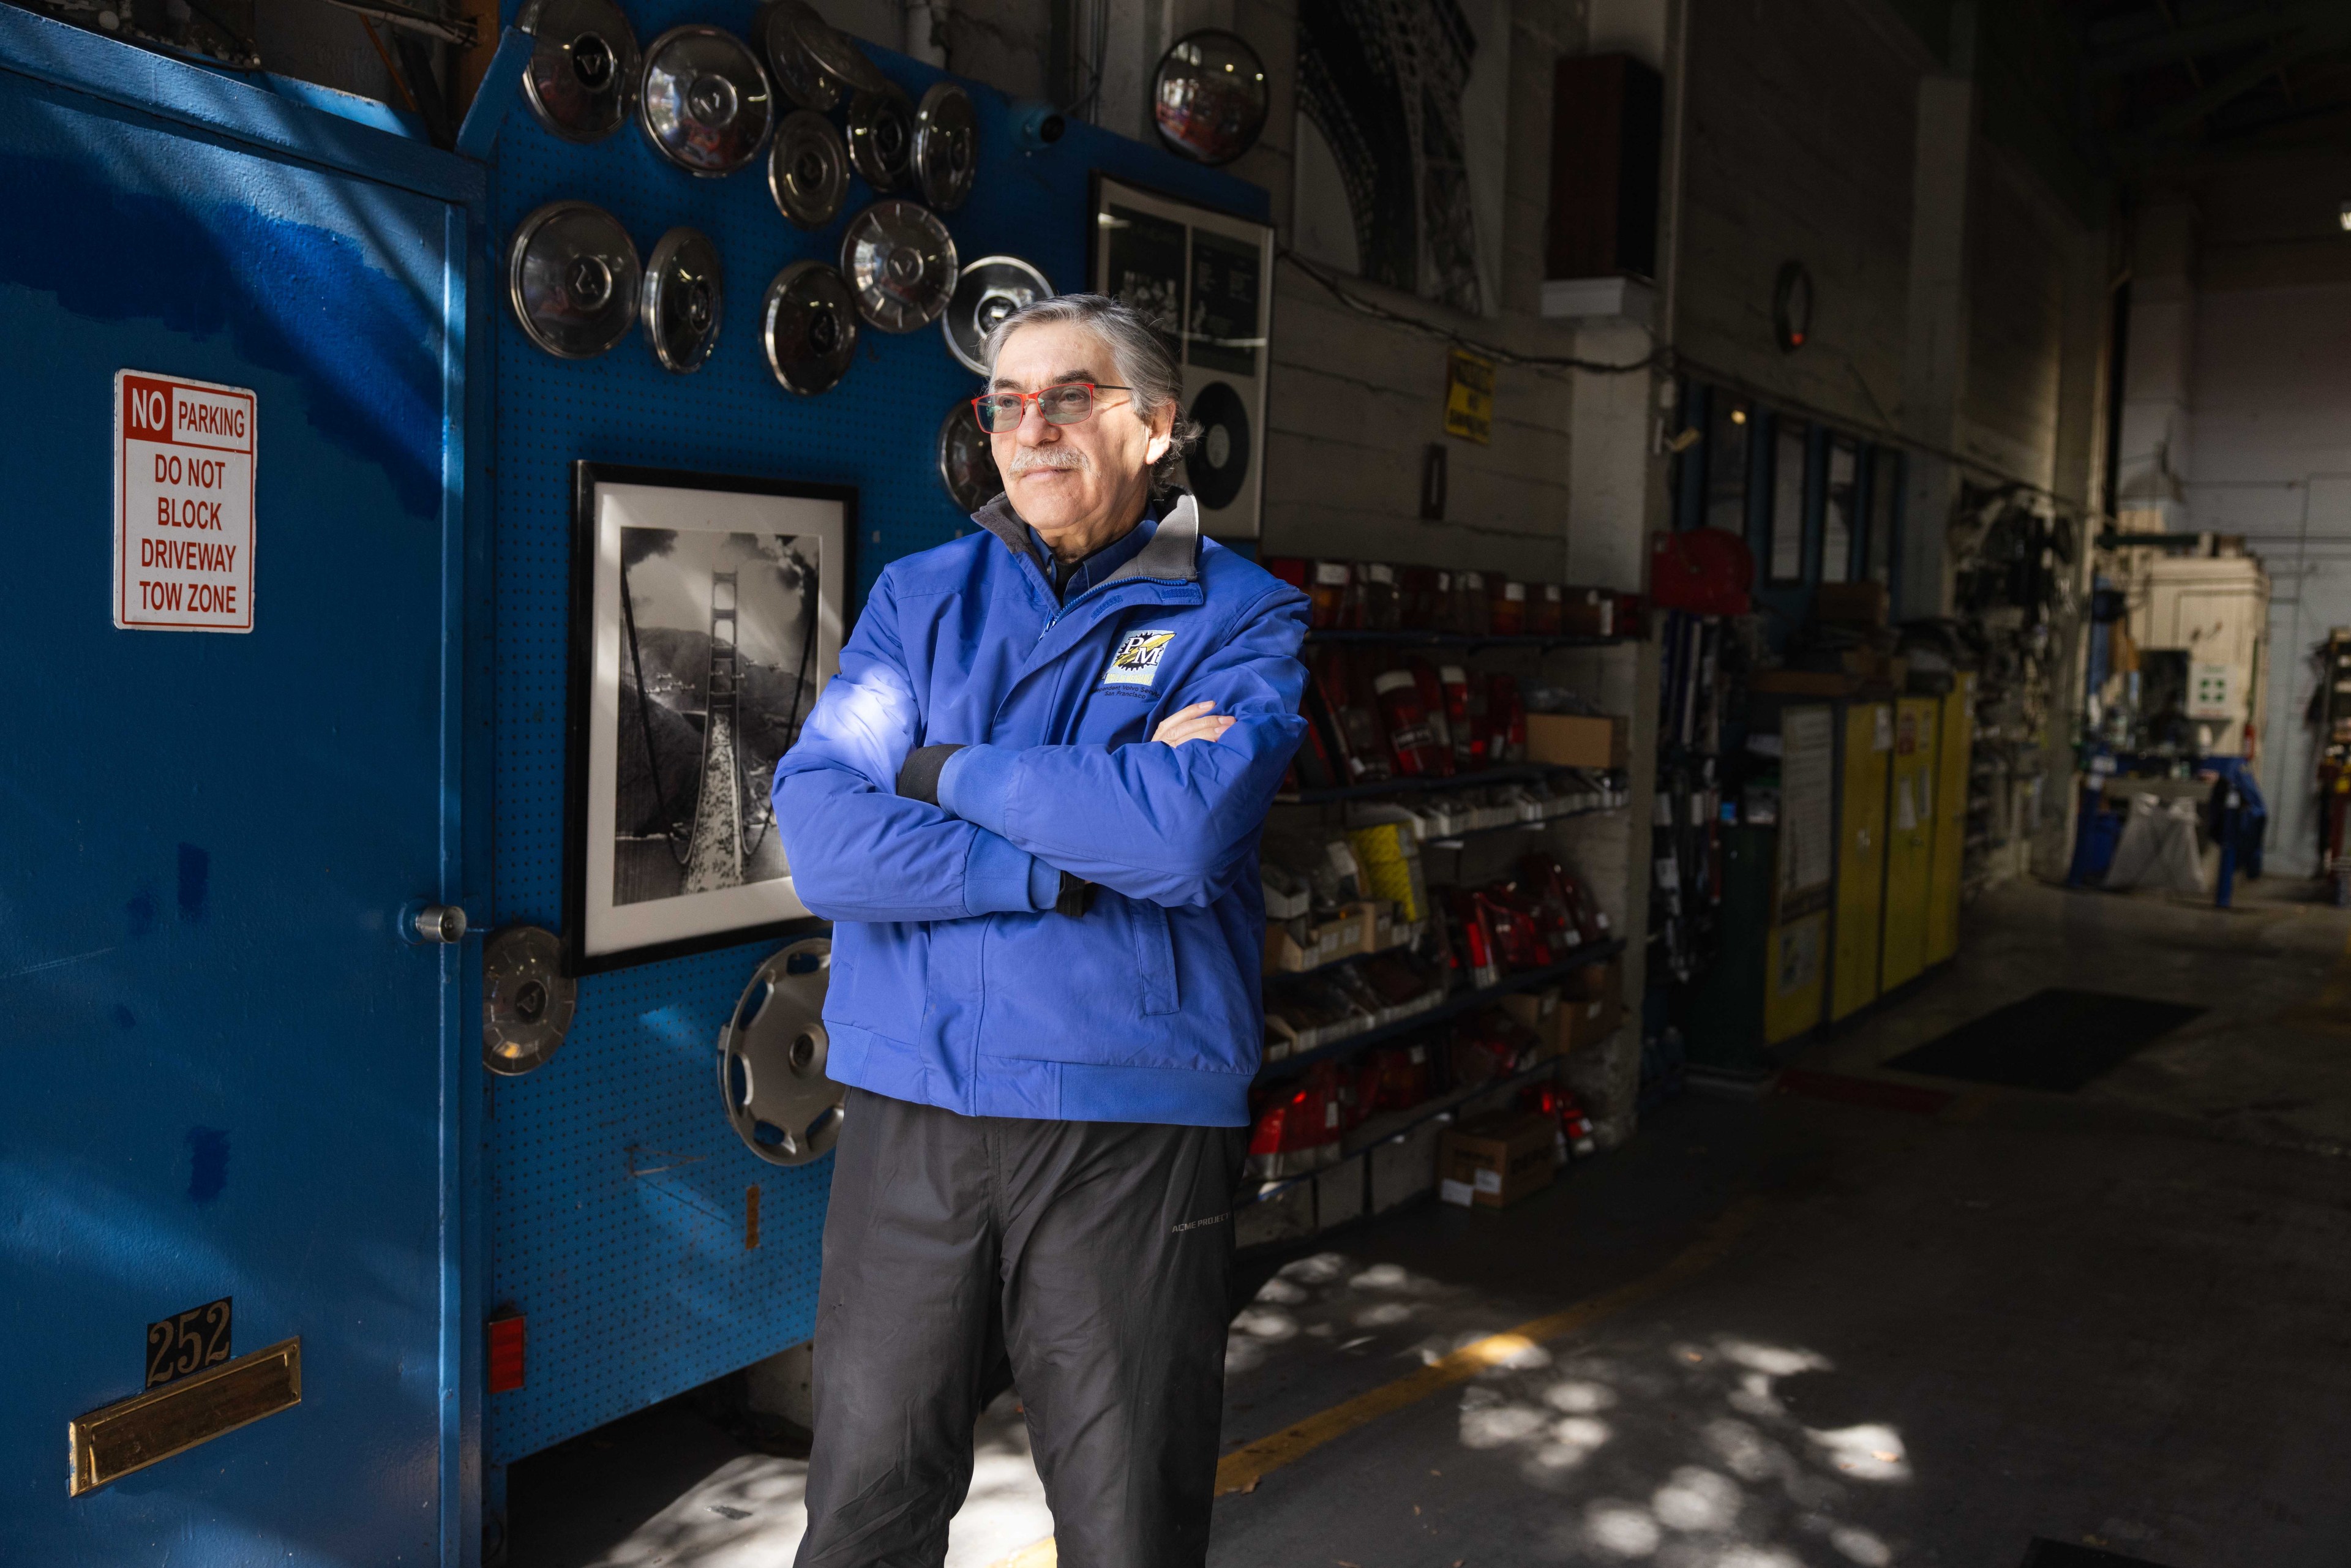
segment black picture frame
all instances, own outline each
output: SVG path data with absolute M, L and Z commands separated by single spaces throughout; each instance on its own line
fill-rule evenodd
M 807 683 L 808 647 L 815 648 L 816 677 L 793 724 L 795 733 L 837 664 L 848 632 L 847 601 L 855 570 L 858 491 L 852 486 L 580 460 L 573 464 L 571 561 L 568 653 L 562 930 L 567 972 L 595 974 L 747 943 L 820 933 L 830 927 L 789 895 L 789 877 L 768 877 L 718 890 L 618 902 L 608 883 L 600 897 L 592 882 L 601 865 L 610 876 L 612 862 L 594 851 L 598 833 L 612 843 L 619 780 L 600 789 L 600 751 L 618 741 L 620 678 L 615 657 L 610 677 L 613 737 L 602 738 L 598 703 L 607 678 L 599 666 L 599 647 L 621 636 L 619 531 L 634 525 L 614 522 L 613 549 L 606 551 L 601 503 L 609 492 L 642 507 L 659 504 L 658 491 L 676 492 L 675 515 L 682 522 L 698 507 L 705 522 L 677 531 L 727 538 L 731 531 L 706 519 L 758 516 L 760 500 L 793 503 L 771 515 L 797 514 L 800 524 L 825 518 L 823 528 L 776 536 L 777 539 L 819 538 L 816 600 L 793 689 Z M 676 904 L 688 899 L 717 899 L 726 908 L 660 911 L 664 931 L 628 940 L 631 926 L 646 922 L 614 913 L 635 904 Z M 761 917 L 732 920 L 756 899 L 735 896 L 757 891 Z M 645 726 L 649 775 L 659 784 L 649 724 Z M 703 770 L 710 768 L 706 679 Z M 778 883 L 789 910 L 774 897 Z
M 1096 169 L 1089 176 L 1085 288 L 1148 308 L 1158 301 L 1135 298 L 1111 272 L 1121 221 L 1111 211 L 1117 203 L 1163 231 L 1161 250 L 1180 246 L 1180 257 L 1149 256 L 1163 289 L 1172 289 L 1176 329 L 1167 342 L 1178 364 L 1186 414 L 1205 425 L 1202 442 L 1186 459 L 1185 486 L 1195 494 L 1205 532 L 1220 538 L 1257 539 L 1262 533 L 1273 321 L 1275 230 L 1268 224 Z M 1245 296 L 1256 304 L 1255 327 L 1244 328 L 1230 319 Z

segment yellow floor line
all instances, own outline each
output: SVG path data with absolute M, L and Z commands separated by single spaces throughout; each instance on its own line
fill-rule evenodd
M 1215 1495 L 1250 1491 L 1267 1475 L 1342 1436 L 1511 1360 L 1532 1347 L 1586 1330 L 1614 1315 L 1676 1287 L 1719 1261 L 1761 1211 L 1761 1200 L 1750 1197 L 1734 1204 L 1693 1244 L 1654 1272 L 1584 1301 L 1477 1341 L 1407 1375 L 1231 1452 L 1219 1461 Z M 992 1563 L 989 1568 L 1057 1568 L 1055 1540 L 1049 1537 Z
M 1761 1204 L 1750 1197 L 1733 1206 L 1698 1241 L 1654 1272 L 1575 1305 L 1478 1341 L 1394 1381 L 1230 1452 L 1219 1461 L 1216 1490 L 1217 1496 L 1253 1490 L 1263 1477 L 1340 1437 L 1512 1359 L 1531 1347 L 1580 1332 L 1677 1286 L 1719 1260 L 1754 1218 Z

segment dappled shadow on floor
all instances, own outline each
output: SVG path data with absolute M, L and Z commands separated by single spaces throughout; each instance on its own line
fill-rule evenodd
M 805 1460 L 757 1451 L 703 1414 L 689 1396 L 655 1406 L 519 1463 L 510 1471 L 510 1568 L 782 1568 L 792 1561 L 805 1529 Z M 990 1406 L 976 1434 L 973 1483 L 951 1529 L 947 1568 L 982 1568 L 1051 1532 L 1018 1404 L 1008 1396 Z
M 1412 1530 L 1468 1486 L 1519 1542 L 1520 1560 L 1583 1563 L 1653 1562 L 1664 1568 L 1794 1568 L 1812 1562 L 1880 1566 L 1895 1562 L 1896 1544 L 1864 1521 L 1869 1493 L 1909 1485 L 1912 1463 L 1900 1430 L 1886 1420 L 1815 1427 L 1795 1413 L 1788 1381 L 1834 1370 L 1830 1358 L 1806 1347 L 1718 1333 L 1692 1339 L 1635 1332 L 1601 1350 L 1580 1344 L 1527 1345 L 1467 1384 L 1432 1397 L 1420 1420 L 1425 1441 L 1409 1483 Z M 1241 1409 L 1256 1391 L 1249 1376 L 1283 1359 L 1276 1347 L 1372 1356 L 1392 1378 L 1486 1338 L 1491 1329 L 1458 1326 L 1473 1293 L 1399 1267 L 1327 1251 L 1287 1264 L 1235 1321 L 1228 1354 Z M 1228 1527 L 1218 1561 L 1259 1562 Z M 1401 1554 L 1359 1564 L 1359 1568 L 1420 1560 Z M 1330 1508 L 1347 1507 L 1345 1492 L 1332 1492 Z

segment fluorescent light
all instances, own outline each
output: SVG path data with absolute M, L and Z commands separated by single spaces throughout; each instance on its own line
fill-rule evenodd
M 2338 215 L 2341 227 L 2346 231 L 2351 231 L 2351 201 L 2346 201 L 2341 204 Z

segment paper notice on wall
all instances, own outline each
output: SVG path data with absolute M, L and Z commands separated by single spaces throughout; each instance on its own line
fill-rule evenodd
M 1826 704 L 1788 708 L 1782 716 L 1782 754 L 1777 888 L 1783 912 L 1792 898 L 1827 885 L 1832 874 L 1834 850 L 1834 734 L 1833 711 Z
M 1919 818 L 1914 804 L 1911 779 L 1906 778 L 1899 780 L 1896 791 L 1896 813 L 1895 829 L 1898 831 L 1914 831 L 1918 825 Z

